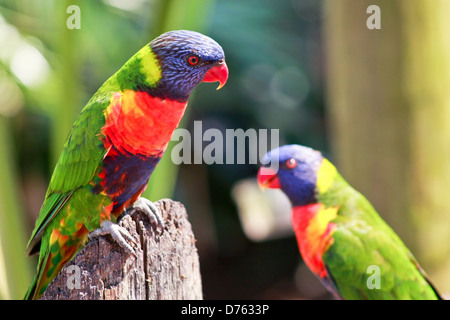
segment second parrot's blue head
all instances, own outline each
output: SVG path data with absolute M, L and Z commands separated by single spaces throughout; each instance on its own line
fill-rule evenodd
M 321 166 L 323 159 L 321 153 L 310 148 L 298 145 L 286 145 L 272 150 L 265 155 L 262 162 L 269 165 L 261 167 L 258 173 L 258 182 L 262 187 L 275 188 L 280 188 L 289 198 L 293 206 L 301 206 L 311 204 L 317 202 L 316 191 L 318 172 Z M 272 167 L 278 167 L 278 171 L 273 170 Z M 273 162 L 279 164 L 274 166 Z

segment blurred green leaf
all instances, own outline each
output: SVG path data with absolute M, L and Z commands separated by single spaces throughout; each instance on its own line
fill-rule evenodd
M 14 157 L 15 152 L 12 144 L 11 129 L 9 124 L 4 116 L 0 116 L 0 144 L 2 147 L 2 152 L 0 152 L 0 244 L 0 274 L 0 294 L 0 298 L 5 299 L 18 299 L 22 298 L 31 280 L 31 276 L 30 261 L 25 258 L 25 250 L 26 240 L 25 238 L 23 205 L 20 201 L 17 170 Z

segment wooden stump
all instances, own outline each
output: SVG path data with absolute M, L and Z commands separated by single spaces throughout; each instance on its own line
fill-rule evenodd
M 135 247 L 136 257 L 128 253 L 116 243 L 109 236 L 96 238 L 88 243 L 76 256 L 72 261 L 65 266 L 49 286 L 41 299 L 48 300 L 58 299 L 81 300 L 114 300 L 118 299 L 145 300 L 202 299 L 202 289 L 198 255 L 195 245 L 195 239 L 184 207 L 181 203 L 166 199 L 154 203 L 160 208 L 165 224 L 165 229 L 163 235 L 156 235 L 154 230 L 145 214 L 141 212 L 137 212 L 131 216 L 126 214 L 118 223 L 127 229 L 136 241 L 137 247 Z

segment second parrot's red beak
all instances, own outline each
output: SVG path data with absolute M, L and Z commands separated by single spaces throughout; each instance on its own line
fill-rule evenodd
M 281 188 L 281 187 L 278 176 L 276 171 L 270 168 L 265 167 L 261 167 L 258 172 L 257 176 L 257 180 L 259 185 L 261 189 L 272 188 Z
M 215 82 L 219 81 L 219 85 L 217 89 L 218 90 L 222 88 L 225 84 L 227 81 L 229 73 L 228 68 L 224 60 L 221 60 L 205 74 L 203 81 L 206 82 Z

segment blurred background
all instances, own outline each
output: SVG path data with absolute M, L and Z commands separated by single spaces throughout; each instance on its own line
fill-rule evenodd
M 173 29 L 192 29 L 211 36 L 224 48 L 230 73 L 227 85 L 217 92 L 214 85 L 202 84 L 194 92 L 181 126 L 192 131 L 194 120 L 202 120 L 203 129 L 279 129 L 280 144 L 293 143 L 307 145 L 324 152 L 352 185 L 366 195 L 383 217 L 400 234 L 441 292 L 450 292 L 450 204 L 447 200 L 450 188 L 450 5 L 448 0 L 359 0 L 279 0 L 95 0 L 0 0 L 0 299 L 21 299 L 34 275 L 36 259 L 24 257 L 25 247 L 42 203 L 52 171 L 73 121 L 93 93 L 138 50 L 159 34 Z M 329 295 L 302 262 L 289 221 L 289 205 L 276 189 L 261 194 L 255 186 L 256 165 L 211 165 L 199 164 L 173 165 L 169 150 L 177 142 L 173 142 L 151 179 L 146 196 L 152 200 L 168 197 L 180 201 L 186 206 L 197 240 L 205 299 L 331 299 Z M 365 24 L 371 15 L 365 10 L 373 3 L 381 8 L 381 29 L 370 30 Z M 72 4 L 80 8 L 80 29 L 68 29 L 66 23 L 73 12 L 66 9 Z

